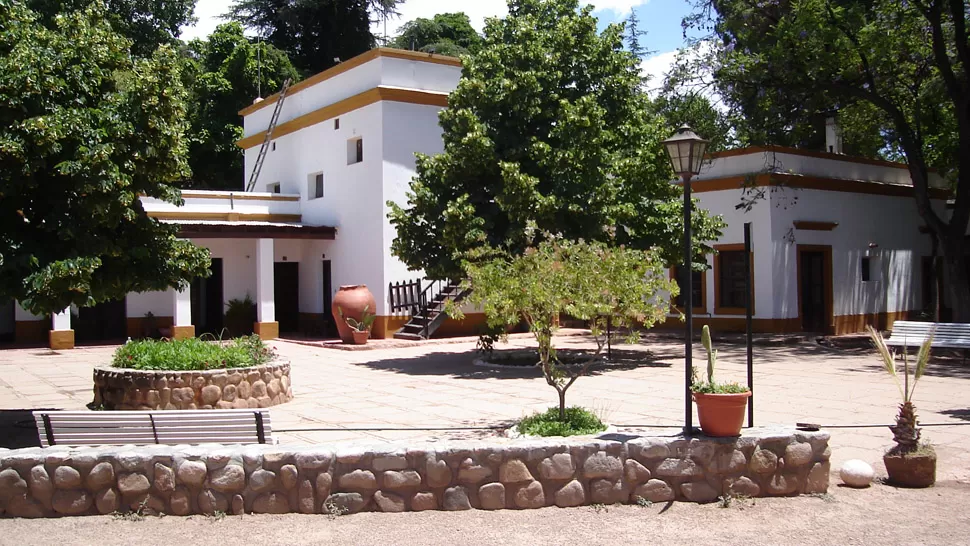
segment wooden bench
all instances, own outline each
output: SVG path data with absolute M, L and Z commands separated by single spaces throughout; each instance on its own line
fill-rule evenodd
M 42 448 L 56 445 L 79 446 L 98 445 L 197 444 L 208 443 L 231 444 L 273 443 L 271 422 L 268 409 L 232 410 L 169 411 L 33 411 Z
M 938 348 L 948 348 L 963 349 L 965 362 L 966 352 L 970 347 L 970 323 L 942 323 L 903 321 L 894 321 L 891 337 L 884 340 L 888 346 L 912 348 L 918 348 L 932 333 L 933 337 L 931 347 Z

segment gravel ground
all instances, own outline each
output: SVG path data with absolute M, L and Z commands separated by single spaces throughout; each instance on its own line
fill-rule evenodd
M 202 544 L 206 543 L 258 545 L 269 544 L 601 544 L 742 544 L 748 546 L 786 544 L 829 545 L 957 545 L 970 543 L 970 516 L 966 509 L 970 495 L 969 483 L 950 481 L 925 490 L 902 490 L 878 484 L 864 491 L 831 486 L 829 496 L 813 497 L 733 500 L 729 506 L 681 503 L 659 504 L 648 507 L 621 506 L 488 512 L 434 512 L 391 514 L 367 513 L 333 518 L 301 515 L 224 517 L 149 517 L 137 522 L 109 516 L 35 520 L 3 520 L 0 524 L 1 545 L 99 544 Z

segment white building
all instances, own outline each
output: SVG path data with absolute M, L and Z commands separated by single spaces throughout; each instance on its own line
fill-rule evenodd
M 257 303 L 256 331 L 268 339 L 292 331 L 318 337 L 327 333 L 332 298 L 340 285 L 367 284 L 378 302 L 372 337 L 390 337 L 408 318 L 392 311 L 389 284 L 419 277 L 389 253 L 396 232 L 387 218 L 387 200 L 402 203 L 415 170 L 415 153 L 435 154 L 444 150 L 437 116 L 461 77 L 459 59 L 391 49 L 375 49 L 292 86 L 284 101 L 254 192 L 239 192 L 184 191 L 185 206 L 178 207 L 153 199 L 142 200 L 150 216 L 180 225 L 183 236 L 212 251 L 213 276 L 194 281 L 190 290 L 129 294 L 125 301 L 79 310 L 73 321 L 69 310 L 50 318 L 33 316 L 15 304 L 0 305 L 0 335 L 25 343 L 49 340 L 52 347 L 63 348 L 82 340 L 136 338 L 158 328 L 177 337 L 221 332 L 227 302 L 249 296 Z M 692 185 L 702 207 L 722 216 L 729 225 L 716 245 L 721 254 L 709 257 L 710 271 L 696 274 L 696 319 L 722 330 L 744 328 L 742 269 L 738 270 L 743 222 L 753 223 L 755 327 L 760 331 L 815 331 L 837 333 L 860 331 L 866 323 L 884 324 L 922 309 L 923 265 L 931 252 L 929 236 L 923 234 L 904 165 L 782 148 L 750 148 L 717 154 Z M 241 111 L 244 121 L 245 173 L 251 174 L 278 98 L 274 95 Z M 470 313 L 463 323 L 446 323 L 439 333 L 473 333 L 484 320 L 482 314 Z M 754 191 L 766 191 L 747 211 L 737 209 L 746 180 Z

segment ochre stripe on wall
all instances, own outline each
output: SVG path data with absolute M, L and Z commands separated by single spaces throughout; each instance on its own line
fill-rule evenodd
M 277 138 L 383 100 L 423 105 L 427 105 L 443 107 L 447 106 L 448 96 L 443 93 L 392 88 L 378 87 L 295 118 L 279 125 L 273 130 L 273 138 Z M 265 131 L 244 138 L 237 141 L 237 145 L 244 149 L 248 149 L 259 145 L 265 140 Z
M 427 53 L 386 48 L 376 48 L 355 57 L 297 83 L 292 85 L 288 92 L 288 97 L 316 84 L 334 77 L 366 63 L 379 57 L 385 57 L 461 67 L 461 59 Z M 280 93 L 276 93 L 259 102 L 240 110 L 238 114 L 245 116 L 276 103 Z
M 248 214 L 213 212 L 165 211 L 152 211 L 147 213 L 148 216 L 159 220 L 184 221 L 225 221 L 230 222 L 245 221 L 264 222 L 287 223 L 296 223 L 301 222 L 302 218 L 301 214 Z

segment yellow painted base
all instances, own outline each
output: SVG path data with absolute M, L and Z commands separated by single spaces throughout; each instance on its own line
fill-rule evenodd
M 195 337 L 195 329 L 194 325 L 189 325 L 187 326 L 172 326 L 172 338 L 177 340 L 182 339 L 189 339 Z
M 62 350 L 73 349 L 75 345 L 75 337 L 73 328 L 66 330 L 51 330 L 49 333 L 49 347 L 53 350 Z
M 264 340 L 271 340 L 279 337 L 279 323 L 274 321 L 275 322 L 258 322 L 254 323 L 254 333 Z

